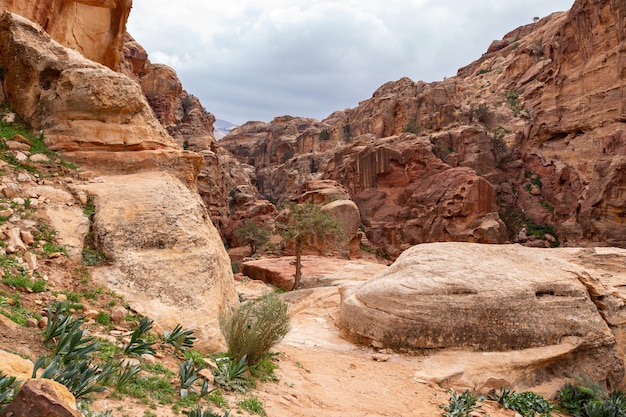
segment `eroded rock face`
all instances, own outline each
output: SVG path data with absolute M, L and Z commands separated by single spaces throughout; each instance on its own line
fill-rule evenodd
M 626 73 L 620 57 L 625 47 L 624 20 L 626 5 L 612 1 L 577 0 L 569 12 L 556 13 L 506 34 L 502 40 L 494 42 L 481 58 L 459 70 L 457 76 L 433 83 L 416 82 L 406 78 L 384 84 L 355 108 L 334 112 L 326 120 L 298 124 L 302 119 L 284 116 L 267 123 L 251 122 L 235 130 L 221 141 L 240 161 L 256 166 L 259 190 L 278 200 L 309 179 L 335 179 L 345 186 L 360 209 L 366 232 L 373 244 L 394 256 L 414 243 L 451 240 L 493 242 L 514 241 L 519 231 L 540 225 L 553 227 L 559 241 L 543 240 L 544 232 L 534 236 L 542 242 L 529 241 L 528 245 L 586 244 L 626 246 L 624 175 L 626 159 L 624 89 Z M 458 179 L 450 185 L 460 191 L 459 168 L 470 168 L 478 178 L 491 184 L 495 207 L 488 214 L 480 211 L 460 219 L 447 217 L 440 206 L 427 215 L 418 194 L 436 195 L 422 186 L 417 195 L 407 188 L 412 179 L 403 170 L 415 172 L 417 168 L 406 166 L 406 160 L 421 161 L 422 178 L 438 178 L 439 195 L 444 196 L 450 177 Z M 392 224 L 387 228 L 372 208 L 389 207 L 395 213 L 383 213 Z M 464 202 L 477 200 L 475 196 L 454 192 Z M 482 186 L 479 209 L 489 201 Z M 409 223 L 406 233 L 394 224 L 401 220 Z M 411 132 L 421 139 L 415 140 L 402 132 Z M 503 239 L 501 228 L 504 223 L 508 236 Z
M 178 324 L 194 329 L 201 345 L 216 350 L 222 347 L 222 339 L 217 321 L 220 313 L 229 305 L 237 303 L 230 261 L 219 236 L 197 194 L 187 188 L 172 175 L 161 172 L 145 172 L 134 174 L 102 177 L 100 181 L 78 187 L 93 196 L 96 209 L 93 230 L 98 246 L 113 262 L 110 266 L 99 268 L 93 276 L 124 296 L 131 306 L 141 313 L 155 320 L 161 330 L 171 329 Z
M 62 44 L 78 51 L 87 58 L 104 65 L 114 70 L 119 68 L 127 21 L 133 0 L 1 0 L 0 5 L 0 11 L 8 11 L 22 16 L 40 25 L 53 39 Z
M 139 86 L 127 77 L 85 58 L 74 50 L 66 48 L 54 41 L 42 30 L 23 18 L 9 13 L 4 13 L 0 21 L 0 51 L 4 68 L 4 89 L 8 100 L 20 115 L 37 130 L 45 130 L 45 140 L 49 148 L 62 153 L 65 157 L 97 172 L 127 172 L 155 169 L 169 170 L 193 188 L 202 161 L 199 156 L 190 152 L 183 152 L 158 122 L 146 101 Z
M 434 243 L 416 246 L 404 252 L 391 267 L 361 286 L 343 292 L 339 320 L 339 325 L 344 336 L 355 341 L 368 343 L 373 342 L 395 348 L 420 349 L 456 348 L 477 351 L 515 351 L 567 344 L 568 348 L 545 361 L 542 366 L 559 375 L 575 372 L 587 374 L 614 387 L 620 383 L 624 374 L 624 363 L 617 350 L 616 339 L 603 317 L 607 310 L 616 310 L 609 315 L 622 314 L 623 302 L 610 307 L 589 297 L 589 287 L 585 281 L 597 281 L 614 287 L 617 282 L 602 282 L 608 271 L 597 260 L 591 269 L 573 262 L 580 253 L 580 249 L 557 249 L 549 251 L 522 247 L 518 245 L 480 245 L 464 243 Z M 626 252 L 614 249 L 616 258 L 623 262 Z M 602 260 L 605 255 L 590 253 L 591 258 Z M 536 372 L 537 378 L 546 377 L 549 372 Z M 622 281 L 626 278 L 622 272 L 619 276 Z

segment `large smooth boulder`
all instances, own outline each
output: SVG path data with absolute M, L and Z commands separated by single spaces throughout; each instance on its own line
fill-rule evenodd
M 622 380 L 625 366 L 616 349 L 616 340 L 599 309 L 606 309 L 606 302 L 596 305 L 590 295 L 591 284 L 580 278 L 588 274 L 601 281 L 606 272 L 595 270 L 573 262 L 578 249 L 559 249 L 547 250 L 527 248 L 516 245 L 484 245 L 465 243 L 433 243 L 415 246 L 403 253 L 391 267 L 358 288 L 347 290 L 343 292 L 339 320 L 342 335 L 354 341 L 412 350 L 449 348 L 476 351 L 519 351 L 567 343 L 569 347 L 550 360 L 543 358 L 541 368 L 549 368 L 554 373 L 584 373 L 599 381 L 606 381 L 613 387 Z M 626 275 L 622 279 L 626 285 Z
M 217 231 L 211 222 L 198 194 L 188 189 L 174 176 L 163 172 L 144 172 L 133 174 L 101 177 L 100 181 L 77 186 L 92 196 L 96 208 L 93 229 L 98 248 L 106 254 L 112 264 L 95 270 L 94 277 L 123 296 L 135 310 L 155 320 L 159 330 L 171 329 L 177 324 L 194 329 L 199 340 L 197 344 L 216 351 L 224 347 L 217 318 L 226 307 L 238 304 L 230 261 Z

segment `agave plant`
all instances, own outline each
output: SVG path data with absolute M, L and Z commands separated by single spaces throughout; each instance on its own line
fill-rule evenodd
M 177 324 L 175 328 L 171 331 L 167 330 L 164 332 L 163 339 L 164 344 L 170 344 L 175 348 L 175 352 L 182 351 L 188 348 L 191 349 L 194 343 L 197 338 L 193 335 L 194 331 L 189 329 L 190 330 L 184 330 L 180 324 Z
M 224 412 L 226 413 L 222 415 L 214 413 L 210 410 L 209 409 L 203 410 L 201 406 L 199 404 L 196 408 L 188 411 L 184 412 L 188 417 L 228 417 L 230 413 L 230 411 Z
M 217 368 L 212 371 L 215 378 L 215 383 L 225 389 L 230 390 L 237 390 L 244 393 L 250 387 L 252 383 L 250 379 L 245 377 L 245 374 L 248 369 L 246 362 L 247 359 L 245 355 L 239 360 L 232 360 L 228 357 L 217 358 L 216 360 Z
M 152 329 L 153 325 L 153 320 L 150 320 L 146 317 L 142 317 L 139 324 L 132 333 L 131 338 L 129 342 L 123 350 L 125 354 L 131 354 L 140 355 L 148 353 L 149 354 L 154 354 L 155 352 L 152 347 L 152 343 L 146 341 L 143 337 L 146 334 Z
M 441 405 L 440 407 L 444 410 L 443 417 L 469 417 L 471 412 L 476 408 L 477 398 L 474 394 L 467 390 L 457 396 L 456 392 L 452 392 L 448 406 Z
M 21 381 L 18 381 L 15 377 L 11 376 L 3 375 L 0 371 L 0 404 L 8 403 L 12 400 L 19 388 Z M 0 406 L 0 411 L 4 408 Z
M 186 398 L 190 390 L 197 393 L 196 389 L 193 385 L 197 380 L 201 379 L 198 373 L 200 370 L 204 369 L 204 366 L 200 366 L 196 368 L 192 359 L 189 359 L 180 364 L 179 369 L 179 380 L 181 388 L 180 393 L 182 398 Z M 205 379 L 200 393 L 202 397 L 208 393 L 208 383 Z

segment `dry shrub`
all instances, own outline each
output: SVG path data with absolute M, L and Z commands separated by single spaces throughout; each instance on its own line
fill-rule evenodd
M 290 320 L 287 310 L 287 304 L 274 294 L 268 294 L 255 301 L 242 304 L 236 309 L 226 311 L 220 318 L 220 327 L 232 359 L 239 360 L 245 356 L 248 365 L 253 365 L 268 355 L 271 348 L 283 339 L 290 329 Z

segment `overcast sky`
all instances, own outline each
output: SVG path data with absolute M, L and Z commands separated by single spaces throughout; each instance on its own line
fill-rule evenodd
M 457 69 L 468 64 L 485 52 L 492 40 L 502 38 L 504 34 L 539 17 L 570 8 L 574 0 L 224 0 L 133 0 L 133 7 L 128 24 L 128 31 L 148 51 L 151 62 L 167 64 L 175 69 L 188 92 L 200 98 L 205 108 L 218 118 L 239 124 L 252 120 L 267 121 L 284 114 L 322 119 L 336 110 L 355 107 L 359 101 L 369 98 L 376 89 L 386 82 L 406 76 L 414 80 L 435 81 L 455 75 Z

